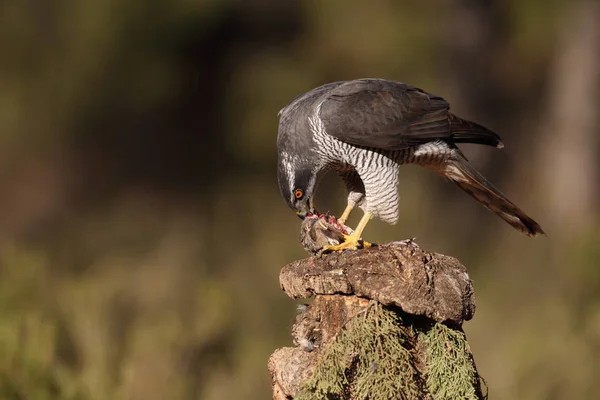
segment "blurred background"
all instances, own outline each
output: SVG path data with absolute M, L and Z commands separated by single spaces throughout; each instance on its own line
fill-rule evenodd
M 273 349 L 291 344 L 290 330 L 296 305 L 279 290 L 278 272 L 286 263 L 307 256 L 298 242 L 300 222 L 281 199 L 275 178 L 277 112 L 296 95 L 326 82 L 363 77 L 380 77 L 408 82 L 447 99 L 456 113 L 490 127 L 504 137 L 505 150 L 464 145 L 465 153 L 504 193 L 541 224 L 548 236 L 528 239 L 433 173 L 410 165 L 401 168 L 401 218 L 396 227 L 373 221 L 364 234 L 368 240 L 383 242 L 414 237 L 426 249 L 455 256 L 467 266 L 474 281 L 478 308 L 474 319 L 464 325 L 480 371 L 487 380 L 491 399 L 582 399 L 595 397 L 600 389 L 600 116 L 600 2 L 575 0 L 283 1 L 279 0 L 17 1 L 0 1 L 0 399 L 263 399 L 271 397 L 266 362 Z M 322 183 L 316 203 L 320 211 L 341 212 L 345 204 L 344 188 L 335 176 Z

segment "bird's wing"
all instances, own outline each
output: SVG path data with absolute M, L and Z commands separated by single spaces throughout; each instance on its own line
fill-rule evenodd
M 460 119 L 449 112 L 450 106 L 444 99 L 407 84 L 387 80 L 369 79 L 362 79 L 347 82 L 332 89 L 321 101 L 320 114 L 326 133 L 338 139 L 355 145 L 386 149 L 400 149 L 439 139 L 453 138 L 453 124 L 464 125 L 464 132 L 469 131 L 471 136 L 478 136 L 486 128 Z M 500 139 L 494 134 L 495 138 L 493 146 Z

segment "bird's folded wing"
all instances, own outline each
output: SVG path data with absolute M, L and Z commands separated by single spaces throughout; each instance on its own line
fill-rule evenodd
M 347 82 L 331 90 L 326 96 L 320 107 L 320 117 L 323 122 L 326 133 L 342 141 L 361 146 L 388 149 L 400 149 L 426 142 L 451 137 L 449 105 L 444 99 L 404 83 L 380 80 L 356 80 Z

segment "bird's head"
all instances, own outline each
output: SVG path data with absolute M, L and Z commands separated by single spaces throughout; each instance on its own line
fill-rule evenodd
M 284 199 L 290 208 L 295 211 L 298 216 L 303 219 L 309 214 L 314 212 L 313 199 L 314 192 L 317 180 L 317 176 L 315 172 L 308 164 L 300 163 L 296 163 L 284 157 L 278 161 L 278 180 L 280 191 Z

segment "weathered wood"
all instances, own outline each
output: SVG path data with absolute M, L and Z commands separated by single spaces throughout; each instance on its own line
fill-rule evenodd
M 295 397 L 301 390 L 301 385 L 312 375 L 317 359 L 304 349 L 300 347 L 291 348 L 290 346 L 276 350 L 269 359 L 268 368 L 273 380 L 273 400 L 286 400 L 288 396 Z
M 296 347 L 278 349 L 269 359 L 269 369 L 273 382 L 273 398 L 278 400 L 323 398 L 314 392 L 316 385 L 323 391 L 325 375 L 340 374 L 334 367 L 330 372 L 324 363 L 331 363 L 333 347 L 348 344 L 347 352 L 343 351 L 342 374 L 337 385 L 344 385 L 341 394 L 326 396 L 335 399 L 353 399 L 366 389 L 356 387 L 358 381 L 371 373 L 385 376 L 386 370 L 378 364 L 403 367 L 405 372 L 389 372 L 406 375 L 390 379 L 391 384 L 404 388 L 396 397 L 375 393 L 386 385 L 373 384 L 373 393 L 366 398 L 447 399 L 449 394 L 458 398 L 483 399 L 479 378 L 461 326 L 463 322 L 472 318 L 475 310 L 473 288 L 465 267 L 455 258 L 425 251 L 410 240 L 377 246 L 368 249 L 316 256 L 290 263 L 282 269 L 280 276 L 281 287 L 290 298 L 315 298 L 309 305 L 302 306 L 291 333 Z M 374 341 L 382 346 L 388 342 L 388 350 L 379 349 L 380 354 L 373 354 L 378 361 L 365 365 L 370 356 L 367 350 L 372 348 Z M 379 321 L 392 315 L 393 338 L 384 332 L 391 332 L 379 326 Z M 397 354 L 389 350 L 394 343 L 401 351 Z M 465 387 L 454 387 L 458 381 L 467 382 Z M 446 361 L 450 362 L 446 372 L 442 364 Z M 447 373 L 449 378 L 438 378 Z
M 320 257 L 313 257 L 293 262 L 284 267 L 280 274 L 280 285 L 287 295 L 293 298 L 308 298 L 315 294 L 338 294 L 355 295 L 375 300 L 384 305 L 393 305 L 401 308 L 404 312 L 414 315 L 425 316 L 435 321 L 442 322 L 448 321 L 460 325 L 463 321 L 472 319 L 475 309 L 475 299 L 471 282 L 465 267 L 455 258 L 425 251 L 411 241 L 377 246 L 366 250 L 327 254 Z

